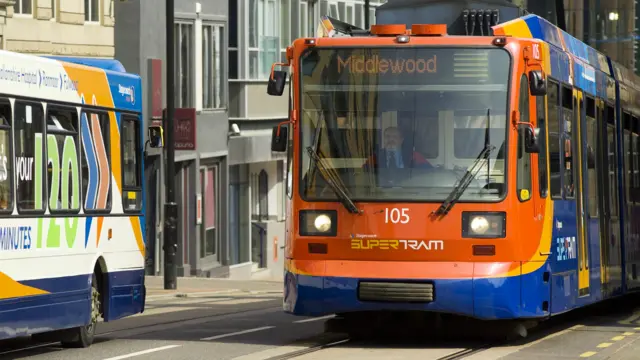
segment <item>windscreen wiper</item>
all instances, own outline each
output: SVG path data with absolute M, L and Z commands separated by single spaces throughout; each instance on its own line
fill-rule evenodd
M 466 172 L 459 182 L 454 188 L 447 198 L 433 214 L 441 216 L 448 214 L 448 213 L 458 200 L 471 183 L 477 173 L 481 169 L 480 160 L 486 160 L 495 148 L 492 144 L 487 144 L 478 156 L 470 168 L 468 168 Z
M 320 156 L 314 151 L 313 147 L 309 146 L 306 149 L 309 155 L 317 167 L 321 167 L 321 171 L 319 172 L 323 179 L 329 184 L 336 194 L 341 201 L 341 202 L 350 213 L 354 213 L 356 214 L 360 212 L 358 208 L 345 191 L 344 188 L 339 185 L 327 176 L 325 175 L 324 171 L 329 171 L 322 163 Z

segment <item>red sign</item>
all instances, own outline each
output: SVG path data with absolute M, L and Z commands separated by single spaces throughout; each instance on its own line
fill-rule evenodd
M 174 126 L 174 146 L 175 150 L 196 150 L 196 112 L 195 108 L 176 108 L 175 111 L 173 124 Z M 166 108 L 164 112 L 166 115 Z

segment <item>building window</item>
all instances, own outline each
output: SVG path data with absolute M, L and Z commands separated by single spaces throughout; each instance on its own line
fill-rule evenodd
M 57 0 L 51 0 L 51 20 L 55 20 L 56 18 L 56 8 L 57 10 L 56 4 Z
M 284 49 L 291 44 L 291 21 L 286 21 L 291 18 L 291 6 L 290 4 L 291 0 L 280 0 L 280 48 Z
M 277 5 L 276 0 L 249 0 L 249 77 L 253 79 L 264 79 L 269 75 L 272 64 L 279 60 L 280 42 L 278 35 L 279 27 L 277 21 Z
M 15 136 L 15 151 L 17 174 L 17 202 L 19 211 L 31 211 L 44 210 L 44 202 L 42 196 L 44 188 L 44 182 L 42 178 L 43 172 L 43 127 L 44 113 L 41 103 L 16 101 L 14 108 L 16 122 L 14 130 Z
M 211 109 L 224 107 L 224 88 L 223 83 L 224 79 L 223 62 L 223 51 L 224 27 L 220 25 L 203 25 L 202 30 L 202 62 L 203 70 L 202 74 L 203 98 L 203 109 Z
M 193 83 L 193 74 L 192 72 L 194 60 L 193 52 L 193 24 L 185 23 L 175 23 L 175 30 L 174 49 L 176 58 L 174 63 L 175 85 L 175 106 L 178 108 L 184 108 L 193 107 L 193 94 L 194 90 Z
M 14 14 L 32 15 L 32 1 L 34 0 L 17 0 L 14 6 Z
M 85 18 L 85 22 L 99 22 L 100 8 L 99 4 L 99 0 L 84 0 Z
M 217 253 L 217 232 L 216 234 L 217 223 L 216 219 L 217 213 L 216 202 L 217 198 L 216 167 L 209 167 L 201 169 L 200 174 L 201 188 L 204 193 L 204 200 L 202 205 L 204 222 L 203 225 L 204 236 L 201 236 L 200 257 L 204 257 L 213 255 Z
M 267 172 L 263 168 L 258 176 L 258 185 L 259 207 L 259 220 L 268 220 L 269 211 L 268 210 L 268 190 L 269 192 L 268 176 Z

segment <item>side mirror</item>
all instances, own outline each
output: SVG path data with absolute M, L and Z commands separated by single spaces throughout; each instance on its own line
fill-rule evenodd
M 547 81 L 543 74 L 541 70 L 533 70 L 529 72 L 529 76 L 530 92 L 533 96 L 543 96 L 547 94 Z
M 535 133 L 530 127 L 524 127 L 525 143 L 525 151 L 528 153 L 539 153 L 540 149 L 538 140 L 539 136 L 539 129 L 535 129 Z
M 288 127 L 279 125 L 274 127 L 272 132 L 271 151 L 274 152 L 286 152 L 287 148 L 288 134 Z
M 149 126 L 148 131 L 148 139 L 151 148 L 162 148 L 164 145 L 163 130 L 162 126 L 156 125 L 152 125 L 154 126 Z
M 272 70 L 271 74 L 269 78 L 268 83 L 267 93 L 272 96 L 282 96 L 286 84 L 287 72 L 282 70 Z

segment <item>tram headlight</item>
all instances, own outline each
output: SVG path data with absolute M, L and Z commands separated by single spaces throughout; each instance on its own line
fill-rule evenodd
M 302 210 L 300 213 L 300 235 L 305 236 L 335 236 L 337 233 L 336 227 L 337 217 L 337 213 L 334 211 L 312 210 Z
M 326 232 L 330 230 L 331 226 L 331 218 L 325 214 L 321 214 L 316 217 L 314 221 L 314 225 L 316 229 L 317 230 L 321 232 Z
M 506 235 L 506 213 L 502 212 L 462 212 L 462 237 L 469 238 L 504 238 Z
M 485 217 L 481 216 L 477 216 L 473 217 L 470 223 L 470 231 L 476 234 L 481 234 L 481 235 L 486 233 L 490 226 L 489 222 Z

